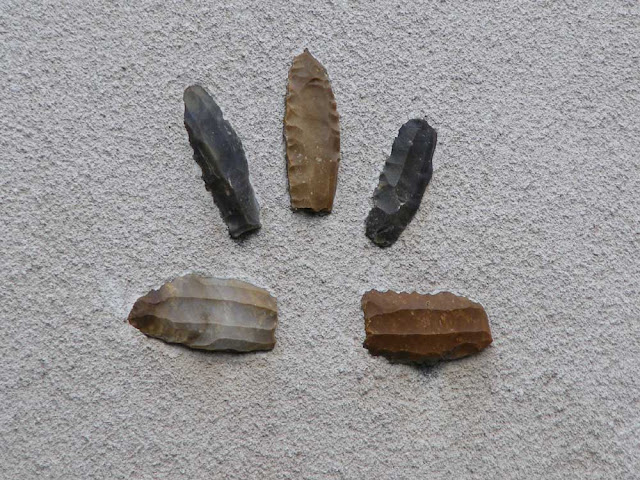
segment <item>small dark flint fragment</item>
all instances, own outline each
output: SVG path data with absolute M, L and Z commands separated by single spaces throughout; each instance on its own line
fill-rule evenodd
M 194 159 L 202 169 L 202 175 L 206 188 L 210 191 L 223 219 L 228 227 L 230 235 L 234 238 L 261 227 L 259 216 L 259 206 L 249 179 L 248 163 L 240 140 L 229 123 L 223 119 L 223 115 L 219 107 L 205 89 L 198 85 L 187 87 L 184 93 L 185 112 L 184 121 L 194 153 Z
M 394 141 L 391 154 L 385 164 L 373 196 L 374 206 L 366 219 L 366 236 L 380 247 L 388 247 L 394 244 L 414 216 L 420 205 L 423 195 L 432 175 L 432 159 L 437 140 L 437 132 L 423 119 L 408 120 L 401 128 L 398 135 Z

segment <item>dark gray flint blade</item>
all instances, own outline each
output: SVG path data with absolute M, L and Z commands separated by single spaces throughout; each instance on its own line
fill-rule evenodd
M 423 195 L 432 175 L 432 159 L 437 140 L 437 133 L 425 120 L 413 119 L 403 125 L 394 141 L 391 154 L 385 164 L 373 196 L 374 206 L 366 219 L 366 236 L 380 247 L 388 247 L 394 244 L 414 216 L 420 205 Z
M 248 163 L 240 140 L 229 123 L 223 119 L 223 115 L 219 107 L 202 86 L 196 85 L 187 88 L 184 93 L 185 112 L 184 121 L 188 134 L 190 143 L 194 151 L 194 159 L 200 165 L 206 188 L 210 191 L 223 219 L 228 227 L 231 237 L 236 238 L 247 232 L 260 228 L 259 206 L 249 179 Z

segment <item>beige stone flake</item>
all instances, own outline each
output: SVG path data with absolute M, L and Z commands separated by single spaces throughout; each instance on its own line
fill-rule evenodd
M 306 50 L 295 58 L 289 72 L 288 89 L 286 100 L 285 126 L 286 148 L 291 205 L 292 209 L 306 209 L 316 212 L 331 212 L 335 195 L 340 157 L 340 140 L 339 119 L 335 100 L 326 69 Z

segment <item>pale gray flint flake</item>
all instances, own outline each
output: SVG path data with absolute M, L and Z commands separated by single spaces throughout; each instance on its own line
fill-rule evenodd
M 158 338 L 170 343 L 179 343 L 192 348 L 216 351 L 227 351 L 246 352 L 260 350 L 271 350 L 275 345 L 275 332 L 277 325 L 277 310 L 276 299 L 263 289 L 238 280 L 209 278 L 196 275 L 186 275 L 164 284 L 160 289 L 151 291 L 136 301 L 128 317 L 128 322 L 147 335 Z

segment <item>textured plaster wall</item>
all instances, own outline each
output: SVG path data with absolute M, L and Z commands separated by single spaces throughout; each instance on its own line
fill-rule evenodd
M 0 195 L 0 336 L 0 479 L 109 478 L 136 479 L 522 479 L 640 479 L 640 221 L 640 8 L 637 1 L 556 2 L 352 1 L 107 2 L 1 1 L 0 6 Z M 278 344 L 272 352 L 240 356 L 195 352 L 146 338 L 124 321 L 135 299 L 170 278 L 189 271 L 247 280 L 268 288 L 279 300 Z M 372 288 L 427 291 L 446 288 L 478 299 L 488 310 L 495 339 L 493 346 L 478 356 L 429 368 L 393 365 L 364 351 L 360 294 Z M 342 162 L 334 213 L 325 218 L 293 213 L 289 210 L 282 133 L 286 78 L 291 59 L 306 46 L 329 70 L 342 120 Z M 265 228 L 242 243 L 231 240 L 200 177 L 182 123 L 182 89 L 198 81 L 214 95 L 244 142 Z M 381 250 L 365 239 L 363 223 L 377 177 L 401 123 L 414 116 L 426 116 L 439 132 L 434 176 L 417 216 L 393 249 Z

